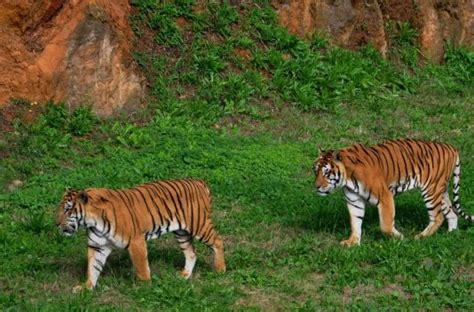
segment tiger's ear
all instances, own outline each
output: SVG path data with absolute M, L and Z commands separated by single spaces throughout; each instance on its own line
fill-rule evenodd
M 73 188 L 68 186 L 66 187 L 65 188 L 65 193 L 68 194 L 72 194 L 76 192 L 77 191 Z
M 319 146 L 317 147 L 319 155 L 321 155 L 327 152 Z
M 105 209 L 110 205 L 110 201 L 106 193 L 103 189 L 89 189 L 88 192 L 88 200 L 92 206 L 93 206 L 100 209 Z
M 333 159 L 336 161 L 342 161 L 342 157 L 341 156 L 340 151 L 335 151 L 333 155 Z
M 83 204 L 87 204 L 87 203 L 89 200 L 88 194 L 84 191 L 80 191 L 78 194 L 78 200 Z

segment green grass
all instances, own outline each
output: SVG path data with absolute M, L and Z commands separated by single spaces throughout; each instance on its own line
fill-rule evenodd
M 154 38 L 161 54 L 154 54 L 147 50 L 137 51 L 135 55 L 150 83 L 150 106 L 134 115 L 99 121 L 86 107 L 69 113 L 63 105 L 47 105 L 37 121 L 29 126 L 19 123 L 1 146 L 0 182 L 5 188 L 0 194 L 0 307 L 5 310 L 156 309 L 175 310 L 386 310 L 471 310 L 474 305 L 472 294 L 474 251 L 474 227 L 461 220 L 459 230 L 448 234 L 445 226 L 432 237 L 419 241 L 412 238 L 427 225 L 428 217 L 419 192 L 409 192 L 396 198 L 397 226 L 407 238 L 402 242 L 383 238 L 379 229 L 376 208 L 368 209 L 363 228 L 362 246 L 355 248 L 343 248 L 337 243 L 349 236 L 348 214 L 340 191 L 328 197 L 317 197 L 313 189 L 312 162 L 317 155 L 317 148 L 340 148 L 356 142 L 371 144 L 392 138 L 409 137 L 448 142 L 460 149 L 462 165 L 461 204 L 467 212 L 474 213 L 474 93 L 472 87 L 473 53 L 449 46 L 445 65 L 419 66 L 383 60 L 370 48 L 355 53 L 333 48 L 320 36 L 305 43 L 275 25 L 275 15 L 262 0 L 259 9 L 249 5 L 238 9 L 214 5 L 203 11 L 193 10 L 192 1 L 176 1 L 158 5 L 153 1 L 133 1 L 136 11 L 131 23 L 138 36 Z M 185 259 L 171 235 L 149 242 L 149 257 L 153 282 L 143 283 L 136 280 L 126 251 L 116 251 L 110 256 L 95 291 L 72 295 L 72 287 L 86 279 L 86 238 L 84 232 L 70 238 L 62 237 L 54 225 L 53 216 L 65 187 L 127 187 L 152 180 L 196 176 L 209 182 L 214 201 L 214 222 L 225 241 L 228 272 L 224 274 L 213 273 L 211 251 L 197 242 L 198 260 L 193 279 L 185 281 L 178 276 Z M 402 49 L 414 37 L 408 25 L 400 25 Z M 23 187 L 9 192 L 6 186 L 14 179 L 23 180 Z M 248 49 L 250 58 L 236 56 L 235 49 Z M 187 24 L 182 29 L 174 22 L 177 17 L 186 17 Z

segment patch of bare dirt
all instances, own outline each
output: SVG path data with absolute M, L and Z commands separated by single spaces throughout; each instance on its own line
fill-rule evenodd
M 182 29 L 187 27 L 189 24 L 189 22 L 183 17 L 177 17 L 176 19 L 175 17 L 175 22 L 178 27 Z
M 382 288 L 376 288 L 375 286 L 367 284 L 360 284 L 353 288 L 348 286 L 344 288 L 343 293 L 343 300 L 344 304 L 349 304 L 357 300 L 366 300 L 370 298 L 375 298 L 381 296 L 394 296 L 404 300 L 410 300 L 414 297 L 410 293 L 406 292 L 401 286 L 397 284 L 392 283 L 386 285 Z
M 281 303 L 282 302 L 290 302 L 295 299 L 285 294 L 270 291 L 257 288 L 246 288 L 242 290 L 245 294 L 245 298 L 241 298 L 234 303 L 234 307 L 239 309 L 258 308 L 264 311 L 287 311 Z
M 294 286 L 302 292 L 302 294 L 298 296 L 298 301 L 303 302 L 307 301 L 308 299 L 317 297 L 321 287 L 325 285 L 326 276 L 323 274 L 318 272 L 314 272 L 306 275 L 304 279 L 298 280 L 297 279 Z
M 116 289 L 110 288 L 105 291 L 101 292 L 100 296 L 94 296 L 94 302 L 99 304 L 105 307 L 120 307 L 120 309 L 127 310 L 131 309 L 136 306 L 136 303 L 132 300 L 124 295 Z
M 235 54 L 242 58 L 247 60 L 251 58 L 252 54 L 250 50 L 246 49 L 235 48 L 234 53 Z
M 462 280 L 466 280 L 470 282 L 474 282 L 474 265 L 472 264 L 469 266 L 462 266 L 456 269 L 455 276 L 460 279 Z

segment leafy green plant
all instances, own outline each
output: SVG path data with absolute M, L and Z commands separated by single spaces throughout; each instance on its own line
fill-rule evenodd
M 52 102 L 48 102 L 45 107 L 43 115 L 41 116 L 40 123 L 42 127 L 47 127 L 55 129 L 64 129 L 67 123 L 68 119 L 68 112 L 64 102 L 56 103 Z
M 327 49 L 330 45 L 330 44 L 329 40 L 325 34 L 318 32 L 317 32 L 313 34 L 311 42 L 310 42 L 312 49 L 318 50 L 322 50 Z
M 10 103 L 14 105 L 23 106 L 29 106 L 31 102 L 25 99 L 21 98 L 12 98 L 11 100 L 10 98 Z
M 111 130 L 113 136 L 117 142 L 127 147 L 138 147 L 145 146 L 151 142 L 151 138 L 150 134 L 144 131 L 133 124 L 127 123 L 124 124 L 118 121 L 112 125 Z
M 419 50 L 417 42 L 418 36 L 417 32 L 409 22 L 403 22 L 397 21 L 396 23 L 388 24 L 388 29 L 390 36 L 391 44 L 394 46 L 392 58 L 396 59 L 399 58 L 401 62 L 412 68 L 416 67 L 418 60 Z
M 444 59 L 446 63 L 446 68 L 450 71 L 449 75 L 454 77 L 459 82 L 465 85 L 473 84 L 472 83 L 474 80 L 474 52 L 463 46 L 459 47 L 455 47 L 453 44 L 448 42 L 445 46 L 445 50 Z
M 207 21 L 208 19 L 210 29 L 220 35 L 226 37 L 231 34 L 231 26 L 239 21 L 239 16 L 234 7 L 229 5 L 229 4 L 225 2 L 223 3 L 208 3 L 208 12 Z
M 30 212 L 25 219 L 25 220 L 22 225 L 23 229 L 32 233 L 33 234 L 38 235 L 42 233 L 42 232 L 46 232 L 50 230 L 51 226 L 51 222 L 46 218 L 46 214 L 44 208 L 37 210 L 31 210 Z
M 78 106 L 72 113 L 68 121 L 67 128 L 68 132 L 75 136 L 83 136 L 91 131 L 96 121 L 96 117 L 93 114 L 90 107 L 86 106 Z

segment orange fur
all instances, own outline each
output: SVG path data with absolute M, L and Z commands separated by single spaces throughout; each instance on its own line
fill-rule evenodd
M 211 199 L 207 185 L 202 180 L 186 179 L 185 180 L 163 181 L 147 184 L 128 189 L 116 189 L 92 188 L 81 191 L 69 191 L 64 195 L 57 213 L 56 222 L 65 235 L 71 235 L 81 226 L 86 227 L 88 234 L 88 278 L 85 286 L 90 289 L 94 287 L 107 258 L 112 250 L 118 248 L 124 248 L 128 250 L 138 278 L 142 280 L 150 280 L 150 273 L 147 256 L 146 240 L 158 237 L 169 232 L 173 231 L 186 258 L 185 268 L 181 274 L 188 279 L 191 275 L 196 259 L 196 255 L 192 242 L 195 237 L 200 240 L 214 250 L 214 264 L 216 271 L 225 271 L 224 248 L 222 240 L 215 230 L 211 218 Z M 75 287 L 76 291 L 82 287 Z
M 404 237 L 396 229 L 394 225 L 395 209 L 393 195 L 414 188 L 420 188 L 430 216 L 430 223 L 426 229 L 416 237 L 431 236 L 439 227 L 445 218 L 448 219 L 449 231 L 454 230 L 457 226 L 457 214 L 469 220 L 474 220 L 474 217 L 466 214 L 461 210 L 458 200 L 460 165 L 459 160 L 459 155 L 455 148 L 447 144 L 403 139 L 389 141 L 370 147 L 358 144 L 336 151 L 321 152 L 314 165 L 315 173 L 315 185 L 320 195 L 327 195 L 337 187 L 343 187 L 348 207 L 351 217 L 351 236 L 341 244 L 350 246 L 360 244 L 362 220 L 364 216 L 366 203 L 371 203 L 378 206 L 381 230 L 384 234 L 400 238 Z M 447 189 L 449 181 L 454 172 L 454 207 L 450 202 Z

